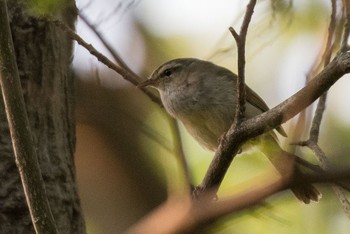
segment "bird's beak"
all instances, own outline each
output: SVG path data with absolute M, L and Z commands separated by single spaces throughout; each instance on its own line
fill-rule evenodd
M 137 85 L 138 88 L 141 88 L 149 86 L 154 86 L 157 82 L 157 80 L 155 79 L 150 79 L 146 80 Z

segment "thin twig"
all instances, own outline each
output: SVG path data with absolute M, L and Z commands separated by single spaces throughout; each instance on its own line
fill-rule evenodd
M 221 140 L 217 152 L 221 152 L 225 148 L 229 147 L 231 146 L 226 146 L 228 141 L 227 140 L 228 136 L 233 134 L 239 126 L 244 119 L 245 105 L 246 98 L 245 95 L 245 45 L 248 27 L 253 13 L 256 2 L 256 0 L 252 0 L 248 3 L 246 12 L 242 24 L 241 29 L 239 35 L 231 26 L 229 29 L 235 40 L 237 45 L 238 53 L 238 76 L 236 85 L 238 100 L 236 104 L 235 113 L 234 112 L 235 117 L 233 122 L 230 128 L 226 134 Z M 223 179 L 225 174 L 233 159 L 238 152 L 238 148 L 232 145 L 231 147 L 235 148 L 237 150 L 232 151 L 230 155 L 216 153 L 214 158 L 211 163 L 201 184 L 195 191 L 197 195 L 203 191 L 208 189 L 212 190 L 215 186 L 217 190 Z M 221 175 L 212 177 L 213 173 L 215 174 L 217 173 Z M 220 161 L 221 162 L 220 166 L 216 163 Z M 212 172 L 217 169 L 221 171 L 214 172 Z
M 344 189 L 338 186 L 332 186 L 333 189 L 335 193 L 338 198 L 339 202 L 340 202 L 343 209 L 345 213 L 348 217 L 350 220 L 350 203 L 346 196 L 345 197 Z
M 245 63 L 246 65 L 245 52 L 246 40 L 248 29 L 254 10 L 256 4 L 256 0 L 251 0 L 247 6 L 246 11 L 241 28 L 239 36 L 240 36 L 240 41 L 238 49 L 238 100 L 237 113 L 236 117 L 237 121 L 240 121 L 244 115 L 245 109 L 245 104 L 246 100 L 245 93 Z
M 93 32 L 98 38 L 101 42 L 111 54 L 119 66 L 129 72 L 130 76 L 134 77 L 133 78 L 133 80 L 135 80 L 139 82 L 143 79 L 140 77 L 130 69 L 130 68 L 121 57 L 115 50 L 107 41 L 97 29 L 85 16 L 85 15 L 80 12 L 79 13 L 78 15 L 82 20 L 89 28 L 89 29 L 93 31 Z
M 350 4 L 349 0 L 343 0 L 343 6 L 345 13 L 345 23 L 344 27 L 343 36 L 341 44 L 341 51 L 347 51 L 349 48 L 348 39 L 349 41 L 350 31 Z
M 133 84 L 136 85 L 139 83 L 129 72 L 115 64 L 105 56 L 101 53 L 92 45 L 87 42 L 77 34 L 65 24 L 62 22 L 58 20 L 54 20 L 53 22 L 65 32 L 68 36 L 74 40 L 80 45 L 82 46 L 89 51 L 89 53 L 93 55 L 101 62 L 111 69 L 115 71 L 122 76 L 128 81 Z
M 320 128 L 323 116 L 324 113 L 326 108 L 327 92 L 320 96 L 315 113 L 315 115 L 312 121 L 312 123 L 310 131 L 310 138 L 309 140 L 317 144 L 319 136 Z
M 236 42 L 237 47 L 239 47 L 240 43 L 241 43 L 241 39 L 239 34 L 237 33 L 233 27 L 229 27 L 229 30 L 230 32 L 234 38 Z
M 189 196 L 192 189 L 192 177 L 185 155 L 181 141 L 181 139 L 179 127 L 178 122 L 173 118 L 169 116 L 168 121 L 172 132 L 173 138 L 173 142 L 175 152 L 185 180 L 187 196 L 188 194 Z
M 329 163 L 326 155 L 319 145 L 310 138 L 311 139 L 305 142 L 307 142 L 306 146 L 312 150 L 316 156 L 320 164 L 321 168 L 325 170 L 329 170 L 330 169 L 330 165 Z
M 229 29 L 235 40 L 237 45 L 237 49 L 238 57 L 237 61 L 238 65 L 238 77 L 236 85 L 237 91 L 238 101 L 236 105 L 235 112 L 235 116 L 233 126 L 238 125 L 244 119 L 245 107 L 246 98 L 245 95 L 245 62 L 246 64 L 245 55 L 245 49 L 247 33 L 248 29 L 252 16 L 254 12 L 254 8 L 256 4 L 256 0 L 251 0 L 246 7 L 246 11 L 239 34 L 231 27 Z
M 129 72 L 125 69 L 116 65 L 114 63 L 101 53 L 92 45 L 87 42 L 61 21 L 57 20 L 53 20 L 52 22 L 57 26 L 61 28 L 72 40 L 74 40 L 80 45 L 89 51 L 89 53 L 96 57 L 98 60 L 104 64 L 109 68 L 113 70 L 123 77 L 126 80 L 135 85 L 139 85 L 139 81 Z M 160 106 L 162 106 L 162 104 L 159 98 L 151 92 L 146 89 L 142 89 L 142 90 L 152 101 L 156 103 Z
M 227 141 L 228 135 L 232 135 L 236 130 L 244 119 L 245 105 L 246 100 L 245 93 L 245 46 L 247 33 L 250 21 L 254 12 L 254 8 L 256 4 L 256 0 L 251 0 L 248 4 L 244 18 L 242 24 L 241 29 L 239 35 L 231 26 L 229 29 L 235 40 L 237 45 L 238 53 L 238 76 L 236 85 L 238 100 L 236 104 L 234 121 L 231 126 L 224 138 L 220 142 L 217 152 L 225 148 Z M 224 176 L 234 157 L 238 151 L 238 147 L 233 152 L 232 150 L 231 155 L 221 154 L 216 153 L 214 158 L 200 186 L 198 187 L 196 192 L 197 194 L 204 190 L 208 189 L 212 190 L 213 186 L 214 187 L 218 188 L 223 180 Z M 212 180 L 213 167 L 221 171 L 220 176 L 216 177 Z M 219 161 L 223 163 L 219 166 L 215 163 Z M 219 157 L 223 157 L 220 160 Z
M 0 0 L 0 25 L 1 29 L 0 42 L 0 84 L 6 112 L 7 119 L 9 126 L 16 164 L 18 168 L 25 196 L 29 209 L 31 219 L 36 233 L 58 233 L 56 225 L 49 205 L 44 183 L 41 173 L 36 151 L 32 139 L 32 135 L 30 130 L 30 126 L 26 110 L 19 77 L 8 17 L 7 9 L 5 0 Z
M 334 47 L 335 42 L 334 41 L 335 32 L 336 26 L 336 21 L 337 23 L 336 17 L 337 9 L 336 4 L 336 0 L 331 0 L 332 4 L 332 10 L 331 17 L 328 29 L 328 33 L 324 51 L 320 63 L 320 65 L 323 61 L 324 66 L 328 65 L 329 64 Z M 308 146 L 310 142 L 317 144 L 318 142 L 320 127 L 323 115 L 326 108 L 327 91 L 319 98 L 319 100 L 312 123 L 310 131 L 310 139 L 304 143 Z M 320 67 L 315 65 L 315 68 Z
M 240 35 L 241 39 L 245 41 L 248 29 L 252 16 L 254 12 L 254 9 L 256 4 L 256 0 L 251 0 L 247 6 L 246 8 L 246 12 L 244 17 L 240 32 Z M 244 43 L 245 45 L 245 42 Z

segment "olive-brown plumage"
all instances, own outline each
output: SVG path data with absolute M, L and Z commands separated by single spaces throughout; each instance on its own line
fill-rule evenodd
M 161 99 L 164 106 L 168 113 L 182 122 L 190 134 L 204 147 L 215 152 L 218 146 L 218 140 L 229 128 L 233 121 L 235 114 L 237 98 L 236 82 L 237 76 L 228 69 L 218 66 L 210 62 L 192 58 L 180 58 L 169 61 L 163 64 L 154 71 L 149 79 L 139 85 L 140 87 L 149 86 L 154 86 L 160 93 Z M 247 146 L 263 146 L 258 148 L 266 155 L 281 174 L 285 173 L 284 157 L 288 157 L 284 151 L 279 146 L 275 133 L 271 131 L 245 144 L 243 148 Z M 266 111 L 269 109 L 265 102 L 253 90 L 246 86 L 246 95 L 245 118 L 249 119 Z M 299 200 L 308 203 L 312 200 L 318 201 L 320 193 L 310 184 L 292 188 L 292 190 Z M 281 135 L 287 136 L 281 126 L 276 129 Z

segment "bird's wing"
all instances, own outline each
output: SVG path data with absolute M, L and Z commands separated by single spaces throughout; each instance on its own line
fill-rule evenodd
M 246 100 L 252 105 L 259 109 L 263 112 L 265 112 L 269 110 L 269 108 L 262 98 L 250 88 L 247 85 L 245 86 L 246 90 Z M 283 128 L 280 126 L 279 125 L 276 129 L 280 134 L 286 137 L 287 137 L 287 135 Z
M 247 102 L 248 102 L 252 105 L 259 109 L 263 112 L 265 112 L 270 109 L 269 108 L 262 98 L 250 88 L 247 85 L 245 86 L 246 90 L 246 98 Z

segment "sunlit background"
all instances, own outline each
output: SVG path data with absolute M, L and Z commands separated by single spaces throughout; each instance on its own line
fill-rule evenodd
M 100 63 L 83 48 L 76 44 L 73 65 L 77 78 L 77 147 L 76 156 L 77 176 L 83 209 L 89 234 L 120 233 L 166 199 L 168 190 L 175 191 L 182 186 L 182 175 L 173 152 L 172 136 L 167 117 L 161 109 L 137 89 Z M 146 79 L 153 69 L 165 61 L 178 57 L 195 57 L 208 60 L 236 71 L 236 51 L 234 41 L 228 30 L 231 25 L 238 30 L 248 1 L 230 0 L 211 1 L 207 0 L 118 0 L 78 0 L 77 4 L 81 14 L 87 18 L 108 41 L 132 69 Z M 294 0 L 291 8 L 288 1 L 258 1 L 249 32 L 247 47 L 246 82 L 272 107 L 289 97 L 306 84 L 306 77 L 320 50 L 326 34 L 330 15 L 330 0 Z M 297 201 L 289 191 L 270 198 L 263 206 L 234 215 L 215 225 L 212 232 L 220 233 L 349 233 L 350 223 L 333 193 L 327 186 L 319 186 L 324 196 L 318 204 L 304 205 Z M 322 125 L 321 147 L 339 165 L 349 162 L 350 118 L 349 92 L 350 82 L 347 76 L 335 84 L 330 91 L 325 119 Z M 219 196 L 227 196 L 263 182 L 262 178 L 272 167 L 258 152 L 249 152 L 235 159 L 219 192 Z M 200 183 L 214 153 L 203 150 L 181 127 L 182 140 L 195 185 Z M 77 33 L 107 56 L 111 56 L 88 27 L 79 19 L 77 25 Z M 292 136 L 296 118 L 283 126 Z M 298 153 L 316 162 L 310 151 L 298 149 Z M 304 127 L 301 140 L 307 139 L 309 116 Z M 291 140 L 280 139 L 285 148 Z

